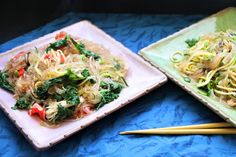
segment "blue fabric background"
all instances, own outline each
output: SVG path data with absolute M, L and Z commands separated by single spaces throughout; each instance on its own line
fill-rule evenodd
M 63 156 L 155 156 L 194 156 L 198 157 L 211 156 L 231 156 L 236 155 L 236 136 L 232 135 L 219 135 L 205 136 L 201 135 L 185 136 L 133 136 L 135 135 L 123 136 L 118 134 L 120 131 L 161 127 L 184 125 L 221 121 L 223 120 L 206 107 L 169 80 L 165 85 L 146 95 L 116 112 L 97 122 L 53 147 L 45 151 L 37 152 L 28 142 L 5 115 L 1 110 L 0 113 L 0 156 L 15 156 L 19 157 L 46 156 L 54 157 Z M 84 19 L 89 20 L 129 48 L 136 53 L 142 48 L 185 27 L 201 19 L 206 16 L 200 15 L 189 16 L 177 15 L 145 15 L 123 14 L 84 14 L 70 13 L 52 22 L 29 33 L 12 40 L 0 46 L 0 53 L 58 29 Z

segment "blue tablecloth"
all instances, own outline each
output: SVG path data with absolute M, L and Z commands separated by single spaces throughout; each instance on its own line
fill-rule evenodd
M 17 156 L 21 157 L 30 156 L 48 156 L 52 157 L 65 156 L 138 156 L 202 156 L 229 156 L 236 155 L 236 136 L 232 135 L 217 135 L 207 136 L 203 135 L 183 136 L 124 136 L 117 134 L 121 131 L 128 130 L 173 126 L 222 121 L 223 120 L 206 107 L 169 80 L 165 85 L 146 95 L 116 112 L 97 122 L 48 150 L 40 152 L 36 151 L 21 134 L 1 110 L 0 113 L 0 156 Z M 120 41 L 127 47 L 136 53 L 142 48 L 185 27 L 201 19 L 206 16 L 200 15 L 189 16 L 179 15 L 144 15 L 122 14 L 84 14 L 70 13 L 58 19 L 29 33 L 12 40 L 0 46 L 0 53 L 58 29 L 84 19 L 89 20 L 119 41 Z

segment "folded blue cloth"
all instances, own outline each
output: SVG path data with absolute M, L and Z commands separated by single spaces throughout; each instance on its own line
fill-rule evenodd
M 126 136 L 117 134 L 121 131 L 162 127 L 184 125 L 224 121 L 202 104 L 184 91 L 169 80 L 166 84 L 101 120 L 95 123 L 48 150 L 41 152 L 37 152 L 28 142 L 5 115 L 1 110 L 0 113 L 0 156 L 48 156 L 52 157 L 65 156 L 142 156 L 194 156 L 198 157 L 209 156 L 222 156 L 220 157 L 232 156 L 236 154 L 236 136 L 232 135 L 220 135 L 204 136 L 200 135 L 176 136 L 138 136 L 130 135 Z M 201 15 L 188 16 L 178 15 L 146 15 L 124 14 L 84 14 L 70 13 L 58 19 L 27 34 L 0 45 L 0 53 L 17 46 L 63 27 L 79 21 L 83 19 L 89 20 L 129 48 L 136 53 L 142 48 L 183 28 L 205 17 Z

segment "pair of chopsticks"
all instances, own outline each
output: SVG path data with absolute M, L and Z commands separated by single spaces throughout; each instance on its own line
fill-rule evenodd
M 165 135 L 183 135 L 198 134 L 202 134 L 200 135 L 207 134 L 236 134 L 236 128 L 232 127 L 234 126 L 230 124 L 225 122 L 220 122 L 216 123 L 212 123 L 195 125 L 183 126 L 175 127 L 159 128 L 142 130 L 138 130 L 121 132 L 119 133 L 123 135 L 132 134 L 140 134 Z

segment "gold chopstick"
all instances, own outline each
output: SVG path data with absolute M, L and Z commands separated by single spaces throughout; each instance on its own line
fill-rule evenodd
M 217 122 L 219 123 L 215 123 L 199 124 L 195 125 L 181 126 L 174 127 L 158 128 L 159 129 L 166 129 L 164 130 L 169 129 L 173 129 L 171 130 L 180 129 L 204 129 L 217 128 L 232 127 L 233 127 L 232 124 L 224 122 Z
M 172 127 L 162 128 L 150 129 L 142 130 L 138 130 L 122 132 L 119 134 L 236 134 L 236 128 L 231 128 L 234 127 L 230 124 L 225 122 L 220 122 L 218 123 L 213 123 L 203 124 L 184 126 Z
M 236 134 L 236 129 L 227 128 L 225 129 L 184 129 L 172 130 L 156 129 L 142 130 L 128 131 L 119 133 L 123 135 L 130 134 L 152 134 L 165 135 L 169 134 L 170 135 L 182 135 L 199 134 Z

